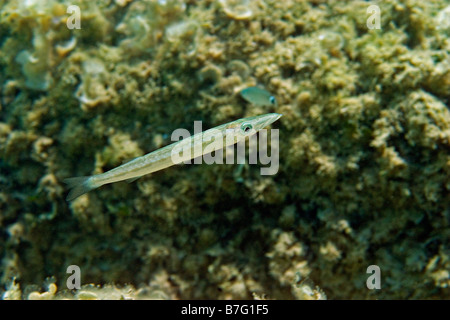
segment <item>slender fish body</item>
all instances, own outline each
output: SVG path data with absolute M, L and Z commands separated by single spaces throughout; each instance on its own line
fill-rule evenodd
M 223 138 L 221 146 L 226 147 L 234 144 L 257 132 L 267 126 L 279 119 L 281 115 L 276 113 L 272 113 L 263 115 L 239 119 L 235 121 L 215 127 L 164 147 L 130 161 L 122 165 L 103 173 L 90 176 L 68 178 L 63 181 L 69 185 L 67 186 L 71 189 L 66 199 L 70 201 L 86 193 L 103 185 L 125 180 L 131 182 L 144 175 L 167 168 L 173 165 L 212 152 L 205 147 L 219 136 Z M 174 151 L 190 149 L 191 152 L 183 152 L 183 156 L 175 162 L 173 157 Z M 226 138 L 232 135 L 232 139 Z

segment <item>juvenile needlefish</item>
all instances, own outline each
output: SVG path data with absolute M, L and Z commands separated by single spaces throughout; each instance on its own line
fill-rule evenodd
M 67 178 L 64 181 L 71 190 L 65 200 L 70 201 L 86 193 L 103 185 L 124 180 L 131 182 L 142 176 L 171 166 L 175 164 L 211 153 L 212 150 L 205 147 L 218 137 L 223 137 L 223 148 L 237 143 L 252 135 L 279 119 L 283 115 L 275 113 L 271 113 L 257 116 L 239 119 L 193 135 L 188 138 L 181 140 L 130 161 L 122 165 L 103 173 L 95 175 L 89 176 Z M 190 149 L 186 156 L 177 159 L 178 162 L 173 161 L 173 151 L 179 150 L 181 146 Z M 228 135 L 232 135 L 232 139 L 227 138 Z M 199 154 L 197 150 L 201 150 Z
M 247 101 L 258 106 L 265 106 L 272 105 L 277 106 L 277 103 L 275 97 L 269 92 L 268 91 L 258 87 L 254 86 L 250 87 L 248 87 L 240 91 L 241 96 Z

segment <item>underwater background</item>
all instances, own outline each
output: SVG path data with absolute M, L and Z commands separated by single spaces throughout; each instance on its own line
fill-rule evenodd
M 328 1 L 323 0 L 98 0 L 94 1 L 0 0 L 0 294 L 3 299 L 95 298 L 190 299 L 450 299 L 450 7 L 447 0 Z M 63 178 L 101 173 L 170 143 L 170 133 L 179 127 L 192 131 L 194 120 L 202 120 L 205 129 L 244 117 L 273 112 L 284 114 L 272 127 L 279 129 L 279 172 L 272 176 L 261 176 L 260 165 L 179 165 L 148 175 L 132 183 L 112 183 L 69 202 Z M 256 106 L 240 98 L 239 90 L 257 84 L 276 96 L 278 106 Z M 69 265 L 80 266 L 82 289 L 69 291 L 66 285 Z M 367 283 L 371 264 L 380 267 L 381 289 L 369 289 Z M 77 11 L 67 10 L 72 4 L 80 8 L 79 30 L 75 22 Z

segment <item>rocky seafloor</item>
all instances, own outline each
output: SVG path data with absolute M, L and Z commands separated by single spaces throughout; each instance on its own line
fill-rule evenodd
M 94 298 L 217 299 L 446 299 L 450 298 L 450 8 L 444 0 L 329 1 L 313 0 L 204 0 L 100 0 L 94 1 L 0 0 L 0 295 L 5 299 Z M 272 127 L 279 129 L 279 172 L 272 176 L 261 176 L 260 165 L 188 165 L 171 167 L 128 184 L 123 182 L 107 185 L 67 203 L 64 178 L 101 173 L 170 143 L 170 133 L 177 128 L 192 130 L 194 120 L 202 120 L 206 129 L 232 120 L 271 112 L 284 114 Z M 265 88 L 277 97 L 278 106 L 250 105 L 239 96 L 239 91 L 254 84 Z M 65 289 L 69 265 L 80 266 L 82 288 L 76 292 Z M 372 265 L 380 267 L 381 289 L 367 288 L 367 268 Z M 80 30 L 76 25 L 77 6 L 80 14 Z

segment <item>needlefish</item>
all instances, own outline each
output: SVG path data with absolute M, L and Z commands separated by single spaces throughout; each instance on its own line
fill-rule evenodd
M 131 182 L 144 175 L 167 168 L 171 166 L 215 151 L 204 147 L 211 144 L 212 140 L 223 138 L 221 149 L 237 143 L 254 134 L 277 120 L 283 115 L 275 113 L 267 114 L 239 119 L 196 134 L 161 148 L 123 164 L 106 172 L 94 175 L 68 178 L 64 180 L 70 189 L 69 193 L 66 200 L 71 201 L 80 196 L 103 185 L 125 180 Z M 174 161 L 173 154 L 182 149 L 191 152 L 183 152 L 183 156 Z

